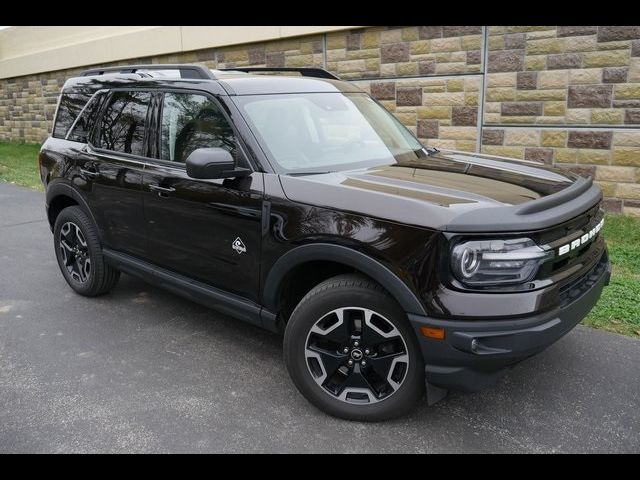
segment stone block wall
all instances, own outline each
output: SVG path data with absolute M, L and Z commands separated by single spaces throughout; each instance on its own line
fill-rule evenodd
M 478 148 L 479 114 L 479 96 L 482 82 L 480 76 L 447 76 L 431 78 L 386 80 L 382 81 L 355 81 L 356 85 L 376 98 L 402 122 L 412 130 L 423 143 L 445 149 L 463 150 L 473 152 Z
M 345 79 L 443 75 L 473 73 L 481 73 L 483 26 L 413 26 L 400 28 L 386 27 L 376 27 L 354 31 L 336 32 L 326 35 L 326 67 Z
M 553 164 L 587 175 L 593 175 L 607 197 L 606 205 L 609 210 L 640 216 L 640 26 L 409 26 L 405 27 L 373 27 L 264 42 L 127 60 L 118 63 L 166 63 L 201 62 L 212 68 L 231 68 L 240 66 L 291 67 L 314 66 L 323 67 L 356 84 L 376 98 L 414 132 L 425 144 L 445 149 L 475 151 Z M 43 141 L 51 129 L 58 93 L 65 79 L 78 73 L 80 68 L 0 80 L 0 140 Z
M 59 93 L 65 79 L 58 71 L 53 73 L 0 80 L 0 140 L 13 140 L 31 142 L 41 142 L 48 136 L 52 126 L 52 121 L 56 107 Z
M 639 26 L 501 26 L 488 28 L 484 113 L 481 147 L 483 152 L 555 164 L 583 174 L 593 175 L 604 190 L 609 210 L 640 215 L 640 34 Z

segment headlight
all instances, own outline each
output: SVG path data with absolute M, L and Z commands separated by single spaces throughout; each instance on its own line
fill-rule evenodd
M 527 282 L 534 277 L 541 263 L 552 256 L 552 252 L 543 250 L 530 239 L 526 238 L 505 240 L 483 240 L 463 242 L 455 246 L 452 253 L 452 268 L 455 275 L 460 281 L 469 286 L 484 286 L 517 284 Z

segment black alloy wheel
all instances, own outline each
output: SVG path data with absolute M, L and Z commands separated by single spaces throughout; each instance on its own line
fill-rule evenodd
M 78 205 L 64 208 L 57 216 L 54 227 L 54 242 L 58 264 L 63 275 L 70 287 L 78 293 L 85 296 L 97 296 L 108 292 L 115 286 L 119 278 L 120 272 L 107 263 L 102 253 L 102 248 L 97 229 L 90 217 Z
M 387 398 L 398 390 L 404 381 L 409 364 L 406 342 L 397 328 L 382 315 L 370 309 L 359 307 L 343 307 L 330 312 L 317 321 L 308 334 L 305 353 L 307 366 L 316 383 L 326 392 L 341 401 L 356 404 L 376 403 Z
M 304 397 L 323 411 L 341 418 L 363 421 L 379 421 L 403 415 L 409 412 L 421 397 L 425 390 L 424 363 L 415 334 L 402 309 L 386 290 L 369 278 L 355 274 L 346 274 L 331 278 L 314 287 L 299 303 L 289 318 L 285 331 L 284 348 L 285 361 L 292 380 Z
M 63 224 L 60 231 L 59 242 L 60 253 L 64 266 L 72 279 L 80 283 L 87 282 L 91 274 L 91 261 L 86 240 L 79 226 L 69 220 Z

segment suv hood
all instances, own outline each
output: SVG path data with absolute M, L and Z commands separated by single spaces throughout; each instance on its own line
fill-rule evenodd
M 568 209 L 561 205 L 573 201 L 573 210 L 592 206 L 601 196 L 598 188 L 576 175 L 537 163 L 480 154 L 450 151 L 438 153 L 414 162 L 307 176 L 280 176 L 286 197 L 293 201 L 353 212 L 384 219 L 441 230 L 462 231 L 489 231 L 517 229 L 531 223 L 531 229 L 535 228 L 535 219 L 526 215 L 545 213 L 546 216 L 566 217 Z M 588 189 L 589 197 L 576 202 Z M 544 224 L 555 219 L 546 217 Z M 548 212 L 559 207 L 562 211 Z M 513 218 L 519 215 L 526 218 Z

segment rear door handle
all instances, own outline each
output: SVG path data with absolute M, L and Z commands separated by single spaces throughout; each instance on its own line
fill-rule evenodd
M 164 197 L 168 196 L 170 194 L 175 192 L 177 190 L 173 187 L 163 187 L 159 185 L 151 184 L 150 183 L 149 188 L 151 191 L 155 191 L 157 192 L 159 196 Z

